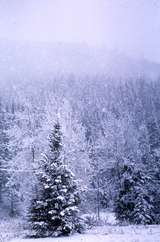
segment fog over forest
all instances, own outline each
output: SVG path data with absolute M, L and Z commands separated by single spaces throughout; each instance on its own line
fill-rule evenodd
M 132 242 L 158 242 L 160 215 L 160 51 L 159 47 L 160 37 L 160 4 L 158 0 L 83 0 L 79 1 L 67 0 L 27 0 L 0 0 L 0 163 L 0 238 L 2 242 L 15 241 L 36 241 L 40 242 L 46 238 L 56 241 L 55 237 L 60 237 L 60 242 L 70 241 L 69 235 L 75 242 L 84 241 L 90 241 L 97 242 L 102 236 L 102 241 L 109 242 L 125 241 Z

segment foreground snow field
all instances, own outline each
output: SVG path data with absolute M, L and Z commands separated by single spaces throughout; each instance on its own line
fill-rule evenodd
M 91 230 L 85 233 L 80 235 L 78 234 L 68 237 L 53 238 L 39 239 L 33 240 L 35 239 L 15 239 L 10 242 L 160 242 L 160 226 L 128 226 L 124 227 L 114 226 L 104 226 L 102 227 L 98 227 Z
M 24 221 L 17 219 L 11 219 L 3 217 L 0 222 L 0 242 L 160 242 L 160 225 L 146 226 L 118 226 L 113 213 L 105 212 L 101 214 L 101 218 L 103 225 L 101 226 L 95 227 L 87 231 L 83 234 L 75 234 L 69 237 L 52 238 L 40 239 L 24 239 L 26 232 L 24 229 Z

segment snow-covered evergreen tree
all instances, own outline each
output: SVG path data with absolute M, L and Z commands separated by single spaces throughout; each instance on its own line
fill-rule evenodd
M 121 222 L 131 222 L 132 218 L 131 218 L 134 208 L 134 196 L 133 192 L 134 180 L 133 175 L 134 173 L 133 168 L 134 167 L 129 164 L 128 160 L 119 168 L 120 180 L 120 185 L 117 198 L 116 199 L 115 206 L 115 210 L 116 218 Z
M 148 172 L 151 174 L 153 183 L 152 181 L 151 185 L 153 185 L 149 187 L 149 190 L 150 188 L 153 199 L 154 213 L 154 223 L 160 223 L 160 124 L 154 114 L 154 121 L 150 122 L 147 126 L 148 130 L 149 142 L 150 150 L 150 154 L 151 158 L 149 159 L 148 160 L 147 164 Z
M 139 171 L 135 172 L 134 183 L 134 193 L 135 197 L 134 204 L 134 210 L 132 215 L 133 217 L 133 223 L 136 224 L 152 224 L 153 222 L 153 203 L 152 198 L 149 193 L 147 183 L 150 182 L 150 177 L 145 175 L 144 171 L 138 170 Z
M 0 203 L 2 200 L 2 193 L 5 188 L 5 184 L 6 184 L 8 177 L 7 167 L 8 169 L 8 163 L 10 159 L 9 141 L 9 138 L 7 133 L 8 125 L 7 116 L 3 106 L 2 107 L 2 102 L 0 99 Z
M 80 200 L 78 189 L 73 175 L 67 168 L 64 164 L 62 154 L 63 153 L 62 146 L 62 139 L 61 128 L 58 122 L 54 125 L 54 129 L 51 134 L 49 140 L 49 147 L 50 149 L 49 154 L 45 155 L 41 163 L 41 168 L 37 174 L 38 178 L 38 182 L 37 193 L 31 203 L 31 207 L 29 213 L 29 220 L 31 227 L 33 237 L 44 237 L 53 236 L 68 235 L 76 231 L 80 231 L 80 227 L 81 227 L 78 215 L 78 207 Z
M 120 188 L 118 196 L 115 205 L 115 210 L 117 219 L 121 222 L 127 222 L 135 224 L 149 224 L 153 223 L 153 202 L 150 195 L 148 190 L 147 189 L 147 183 L 150 182 L 150 177 L 145 175 L 145 174 L 142 170 L 138 169 L 136 170 L 131 164 L 126 162 L 121 168 L 120 172 L 121 180 Z

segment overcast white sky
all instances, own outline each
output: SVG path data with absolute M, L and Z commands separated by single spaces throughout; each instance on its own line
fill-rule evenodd
M 0 0 L 0 38 L 41 41 L 46 41 L 55 42 L 59 41 L 80 42 L 85 42 L 90 45 L 105 46 L 110 49 L 116 49 L 131 55 L 145 57 L 160 62 L 160 0 Z

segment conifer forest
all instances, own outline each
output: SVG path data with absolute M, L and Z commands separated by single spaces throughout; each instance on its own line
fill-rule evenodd
M 160 6 L 157 0 L 145 1 L 98 0 L 74 1 L 38 1 L 17 1 L 11 3 L 7 0 L 1 0 L 0 5 L 0 15 L 2 19 L 0 23 L 0 242 L 99 242 L 160 242 L 160 53 L 158 47 L 160 36 L 158 31 L 160 19 Z

